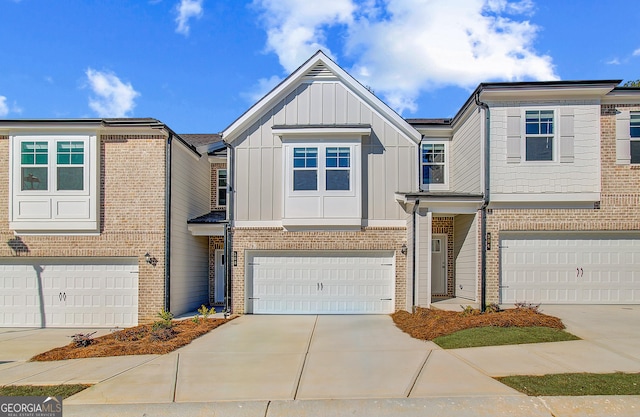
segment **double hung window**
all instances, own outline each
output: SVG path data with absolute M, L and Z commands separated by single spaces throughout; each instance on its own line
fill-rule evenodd
M 640 112 L 631 112 L 630 117 L 630 154 L 631 160 L 629 161 L 633 164 L 640 164 Z
M 217 206 L 226 206 L 227 202 L 227 173 L 226 169 L 218 169 L 217 172 Z
M 293 191 L 348 191 L 352 189 L 351 177 L 352 161 L 351 148 L 339 146 L 297 147 L 293 147 L 293 176 L 292 181 L 293 187 Z
M 85 176 L 86 172 L 85 161 L 85 142 L 62 140 L 32 141 L 28 140 L 20 142 L 20 165 L 21 191 L 37 193 L 47 192 L 51 190 L 60 191 L 83 191 L 85 187 Z
M 554 157 L 553 153 L 554 143 L 554 110 L 527 110 L 525 114 L 526 119 L 525 122 L 525 151 L 526 161 L 553 161 Z
M 445 184 L 446 154 L 444 143 L 422 143 L 422 181 L 423 185 L 434 184 Z

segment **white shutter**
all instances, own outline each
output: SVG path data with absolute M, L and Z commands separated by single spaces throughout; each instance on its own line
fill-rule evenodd
M 521 145 L 522 141 L 521 132 L 521 112 L 519 108 L 507 108 L 507 141 L 506 145 L 507 157 L 507 163 L 519 163 L 521 160 Z
M 630 111 L 626 110 L 617 110 L 616 119 L 616 164 L 623 164 L 625 165 L 630 164 L 631 157 L 630 146 Z
M 559 145 L 559 159 L 561 163 L 572 163 L 574 160 L 574 108 L 560 108 Z

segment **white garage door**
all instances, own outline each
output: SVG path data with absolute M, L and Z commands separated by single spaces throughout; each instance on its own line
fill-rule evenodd
M 535 234 L 505 235 L 501 240 L 501 303 L 523 302 L 567 304 L 611 304 L 640 303 L 640 237 L 636 235 L 594 233 L 577 233 L 549 234 Z
M 248 253 L 247 311 L 257 314 L 388 314 L 394 311 L 395 266 L 393 253 L 272 253 Z
M 0 259 L 0 327 L 96 327 L 129 326 L 137 324 L 138 297 L 138 267 L 136 258 L 97 259 L 43 258 L 26 260 L 22 258 L 8 259 Z

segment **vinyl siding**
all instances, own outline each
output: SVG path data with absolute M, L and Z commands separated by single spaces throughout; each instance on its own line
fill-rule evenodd
M 567 196 L 574 194 L 600 192 L 600 148 L 599 143 L 600 121 L 600 106 L 594 103 L 564 102 L 552 102 L 548 103 L 503 103 L 491 107 L 491 187 L 493 199 L 501 198 L 503 202 L 522 194 L 536 194 L 535 201 L 544 201 L 544 196 L 561 195 Z M 507 163 L 507 111 L 514 106 L 525 108 L 544 108 L 555 109 L 555 150 L 558 154 L 553 162 L 526 162 L 523 157 L 519 163 Z M 561 110 L 573 110 L 574 136 L 573 163 L 560 163 L 560 156 Z M 521 125 L 521 138 L 525 128 Z M 524 156 L 524 141 L 522 142 L 522 150 Z
M 208 237 L 194 237 L 187 229 L 187 219 L 207 213 L 210 209 L 210 164 L 205 156 L 195 159 L 193 153 L 177 141 L 172 141 L 171 190 L 171 254 L 170 273 L 171 285 L 170 294 L 171 298 L 170 307 L 171 312 L 176 315 L 195 310 L 202 304 L 208 304 L 208 251 Z
M 455 273 L 455 291 L 456 297 L 466 298 L 474 300 L 476 296 L 477 276 L 477 255 L 478 251 L 477 232 L 477 215 L 457 215 L 454 219 L 454 251 Z
M 395 192 L 416 189 L 417 145 L 407 138 L 381 116 L 344 87 L 339 81 L 324 81 L 301 84 L 235 140 L 236 221 L 278 221 L 282 219 L 283 206 L 283 177 L 282 142 L 278 137 L 274 137 L 271 130 L 272 125 L 303 125 L 368 124 L 372 126 L 372 135 L 362 139 L 362 218 L 373 220 L 404 220 L 406 215 L 393 196 Z
M 460 127 L 455 131 L 450 146 L 450 160 L 449 164 L 450 170 L 450 191 L 465 193 L 482 193 L 482 188 L 481 161 L 482 119 L 483 113 L 479 111 L 474 111 Z

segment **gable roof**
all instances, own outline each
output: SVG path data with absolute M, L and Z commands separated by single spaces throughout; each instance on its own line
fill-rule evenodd
M 414 142 L 419 143 L 421 136 L 412 126 L 397 113 L 333 61 L 329 57 L 319 50 L 309 59 L 251 107 L 222 132 L 222 137 L 225 142 L 230 143 L 267 111 L 283 99 L 306 77 L 325 78 L 337 78 L 358 95 L 361 100 L 385 117 L 391 123 Z

